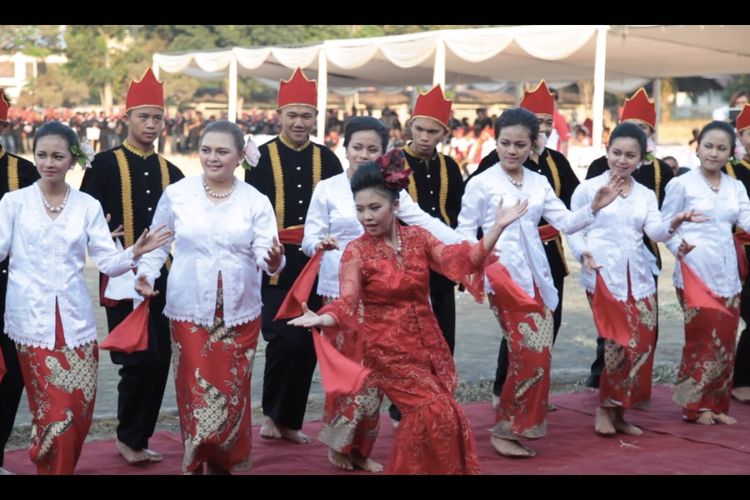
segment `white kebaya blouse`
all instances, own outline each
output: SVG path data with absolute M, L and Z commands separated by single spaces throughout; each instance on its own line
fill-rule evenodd
M 643 241 L 644 232 L 653 241 L 665 241 L 671 237 L 669 221 L 663 222 L 654 192 L 632 179 L 632 187 L 627 197 L 618 196 L 612 203 L 599 211 L 593 224 L 584 230 L 566 237 L 572 252 L 579 262 L 583 252 L 589 251 L 598 265 L 602 266 L 599 272 L 613 296 L 620 301 L 626 301 L 628 297 L 628 276 L 630 280 L 633 297 L 639 300 L 656 292 L 654 273 L 651 265 L 653 258 Z M 609 171 L 581 183 L 573 193 L 571 204 L 573 210 L 590 205 L 597 190 L 610 181 Z M 581 283 L 587 291 L 593 293 L 596 279 L 596 272 L 588 272 L 582 266 L 581 273 Z
M 20 344 L 51 349 L 55 347 L 55 302 L 57 298 L 66 345 L 72 349 L 96 340 L 96 326 L 93 308 L 83 273 L 86 252 L 101 271 L 110 276 L 119 276 L 135 267 L 131 248 L 121 251 L 116 248 L 99 202 L 94 198 L 71 187 L 67 203 L 56 219 L 52 220 L 45 209 L 39 184 L 35 183 L 25 188 L 7 193 L 0 202 L 0 260 L 10 255 L 5 314 L 5 331 L 11 339 Z
M 185 178 L 168 186 L 160 198 L 152 223 L 152 230 L 164 224 L 174 232 L 174 259 L 168 276 L 165 315 L 172 320 L 189 321 L 202 326 L 213 326 L 216 302 L 218 274 L 222 275 L 224 319 L 228 327 L 246 323 L 256 318 L 261 312 L 260 272 L 269 270 L 264 258 L 272 245 L 274 235 L 278 238 L 276 219 L 269 199 L 252 186 L 238 179 L 234 190 L 223 203 L 215 205 L 206 196 L 200 175 Z M 152 284 L 159 275 L 171 247 L 172 241 L 142 257 L 138 270 Z M 286 261 L 285 256 L 276 274 L 283 268 Z
M 538 287 L 545 305 L 553 310 L 557 307 L 558 297 L 541 239 L 538 230 L 538 223 L 542 217 L 561 232 L 570 233 L 580 230 L 592 223 L 595 217 L 588 205 L 574 212 L 569 211 L 555 193 L 547 178 L 524 167 L 523 185 L 520 189 L 512 184 L 498 162 L 468 182 L 463 196 L 457 231 L 471 241 L 476 241 L 477 228 L 481 227 L 485 233 L 494 223 L 497 206 L 501 198 L 505 207 L 515 205 L 520 199 L 529 199 L 528 212 L 504 229 L 494 248 L 501 262 L 508 270 L 514 282 L 523 288 L 531 297 L 535 297 L 534 284 Z M 492 293 L 491 287 L 485 277 L 485 291 Z
M 674 178 L 667 184 L 665 198 L 662 207 L 662 214 L 665 221 L 686 210 L 697 210 L 711 220 L 700 223 L 684 222 L 666 244 L 670 251 L 676 255 L 681 241 L 683 240 L 696 247 L 684 257 L 686 263 L 714 293 L 723 297 L 730 297 L 741 292 L 741 287 L 733 238 L 733 225 L 736 224 L 746 231 L 750 230 L 750 203 L 744 184 L 722 172 L 719 193 L 712 191 L 698 168 Z M 673 277 L 676 288 L 683 288 L 682 273 L 679 265 L 676 265 Z

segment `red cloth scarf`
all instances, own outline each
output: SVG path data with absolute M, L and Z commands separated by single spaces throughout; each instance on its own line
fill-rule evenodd
M 503 304 L 508 304 L 509 308 L 521 311 L 538 311 L 540 306 L 535 299 L 531 297 L 512 279 L 507 268 L 498 261 L 486 267 L 485 273 L 491 285 L 495 295 L 501 300 Z
M 101 344 L 99 348 L 114 351 L 130 353 L 137 351 L 145 351 L 148 347 L 148 331 L 149 305 L 150 299 L 147 298 L 137 307 L 114 329 L 109 334 Z
M 320 369 L 323 387 L 326 393 L 331 395 L 346 394 L 353 394 L 360 390 L 366 378 L 372 371 L 340 353 L 326 338 L 321 335 L 317 329 L 313 328 L 312 332 L 315 350 Z
M 690 308 L 704 309 L 712 309 L 718 312 L 728 315 L 734 314 L 727 308 L 723 299 L 712 292 L 708 287 L 684 261 L 685 260 L 679 258 L 683 279 L 685 305 Z
M 603 338 L 611 340 L 622 346 L 628 346 L 630 338 L 630 330 L 628 322 L 625 302 L 621 302 L 614 298 L 603 279 L 600 272 L 597 272 L 592 306 L 594 321 L 600 336 Z
M 318 274 L 323 251 L 318 250 L 315 255 L 311 258 L 302 270 L 288 292 L 277 313 L 273 320 L 276 321 L 281 319 L 297 317 L 303 314 L 301 303 L 308 301 L 316 278 Z

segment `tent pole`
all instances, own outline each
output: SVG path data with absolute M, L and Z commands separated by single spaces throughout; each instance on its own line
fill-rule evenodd
M 662 90 L 662 79 L 658 78 L 654 80 L 653 91 L 653 98 L 655 102 L 656 116 L 656 127 L 654 130 L 653 139 L 654 143 L 658 143 L 658 126 L 661 120 Z
M 433 73 L 433 86 L 440 84 L 444 92 L 445 91 L 446 85 L 446 52 L 445 45 L 441 37 L 436 40 L 435 53 L 435 57 Z
M 607 32 L 610 26 L 601 26 L 597 28 L 597 34 L 595 58 L 594 84 L 593 99 L 593 115 L 592 146 L 597 149 L 601 149 L 602 143 L 603 121 L 604 97 L 606 54 L 606 46 Z
M 325 130 L 327 106 L 327 94 L 328 90 L 327 77 L 327 58 L 325 49 L 322 47 L 319 53 L 317 89 L 318 94 L 317 101 L 318 112 L 317 119 L 317 136 L 321 145 L 325 139 Z

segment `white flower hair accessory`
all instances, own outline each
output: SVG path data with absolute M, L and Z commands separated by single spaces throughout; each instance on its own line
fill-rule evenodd
M 243 149 L 243 160 L 242 165 L 244 169 L 248 170 L 256 166 L 259 162 L 261 154 L 258 148 L 251 137 L 248 137 L 247 141 Z
M 71 146 L 70 150 L 73 155 L 77 156 L 77 162 L 83 169 L 87 168 L 91 168 L 91 162 L 95 154 L 94 149 L 90 141 L 84 139 L 80 143 L 80 145 L 75 145 Z

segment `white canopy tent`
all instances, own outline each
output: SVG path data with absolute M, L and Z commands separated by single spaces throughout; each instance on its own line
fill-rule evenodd
M 296 67 L 302 67 L 308 76 L 318 81 L 318 110 L 325 111 L 329 87 L 342 88 L 468 83 L 500 81 L 535 81 L 541 78 L 554 82 L 569 82 L 594 78 L 593 111 L 593 139 L 597 148 L 600 144 L 605 88 L 631 88 L 653 78 L 683 76 L 750 73 L 750 25 L 716 26 L 651 25 L 647 26 L 566 25 L 562 26 L 524 26 L 431 31 L 413 34 L 361 39 L 330 40 L 317 44 L 293 47 L 263 47 L 171 54 L 156 53 L 153 57 L 153 70 L 158 76 L 160 70 L 172 73 L 182 72 L 195 77 L 212 79 L 229 77 L 229 119 L 235 120 L 237 113 L 237 77 L 243 75 L 275 81 L 289 78 Z M 318 116 L 318 131 L 324 130 L 325 112 Z

